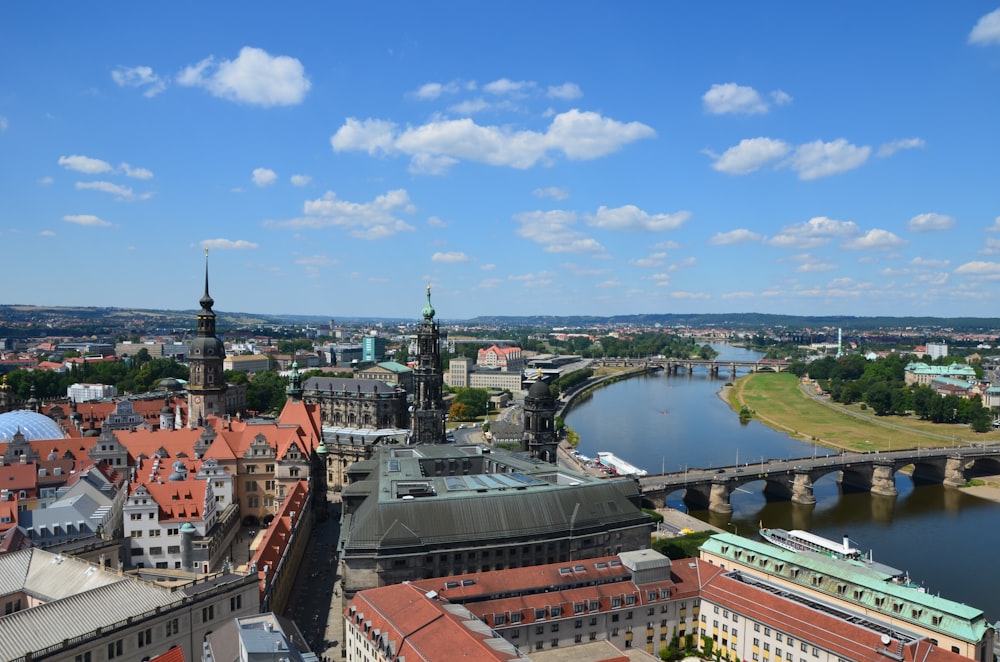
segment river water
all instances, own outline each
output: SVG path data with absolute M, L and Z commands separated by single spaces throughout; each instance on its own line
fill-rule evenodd
M 937 485 L 915 485 L 907 475 L 896 474 L 897 498 L 881 497 L 866 493 L 842 492 L 833 473 L 815 483 L 816 504 L 810 507 L 783 501 L 767 501 L 762 493 L 763 481 L 748 484 L 731 494 L 732 516 L 719 515 L 705 510 L 691 510 L 692 515 L 722 529 L 756 538 L 758 526 L 808 530 L 839 542 L 846 533 L 860 550 L 871 550 L 876 560 L 908 572 L 912 579 L 933 593 L 983 610 L 991 623 L 1000 618 L 1000 578 L 995 557 L 1000 547 L 1000 504 L 965 494 L 961 490 Z M 610 451 L 650 473 L 685 471 L 686 466 L 706 468 L 757 463 L 773 458 L 813 457 L 835 452 L 787 437 L 755 421 L 744 424 L 717 393 L 730 377 L 727 367 L 715 379 L 703 371 L 667 375 L 662 372 L 629 379 L 597 390 L 577 403 L 567 416 L 566 424 L 580 435 L 579 452 L 593 458 L 598 451 Z M 753 360 L 761 354 L 740 348 L 719 345 L 720 360 Z M 668 495 L 667 505 L 686 510 L 682 490 Z

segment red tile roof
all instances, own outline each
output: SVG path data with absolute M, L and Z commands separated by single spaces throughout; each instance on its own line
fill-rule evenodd
M 464 659 L 475 660 L 507 660 L 518 659 L 518 655 L 497 650 L 483 642 L 491 637 L 490 633 L 474 631 L 463 624 L 463 618 L 445 609 L 446 603 L 427 597 L 424 590 L 413 584 L 405 583 L 359 592 L 351 601 L 345 615 L 354 628 L 360 629 L 367 639 L 378 646 L 383 635 L 395 649 L 392 659 L 404 658 L 409 662 L 415 660 L 431 661 Z

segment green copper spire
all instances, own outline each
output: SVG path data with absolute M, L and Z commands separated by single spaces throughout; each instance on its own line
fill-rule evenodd
M 435 314 L 435 310 L 431 303 L 431 288 L 429 283 L 427 286 L 427 303 L 422 312 L 423 317 L 428 320 L 433 319 Z

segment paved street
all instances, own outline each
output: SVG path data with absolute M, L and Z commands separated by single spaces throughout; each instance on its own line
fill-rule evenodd
M 315 523 L 307 549 L 302 559 L 288 606 L 284 615 L 294 620 L 309 643 L 311 650 L 323 659 L 335 660 L 342 656 L 343 629 L 340 582 L 337 573 L 336 546 L 340 528 L 340 501 L 330 501 L 328 520 Z

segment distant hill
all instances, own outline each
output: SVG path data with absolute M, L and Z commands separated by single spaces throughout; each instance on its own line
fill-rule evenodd
M 461 319 L 440 318 L 442 323 L 507 328 L 545 328 L 562 327 L 579 329 L 627 325 L 632 326 L 679 328 L 769 329 L 774 330 L 789 329 L 842 329 L 845 333 L 888 329 L 941 330 L 955 333 L 1000 334 L 1000 318 L 961 317 L 957 318 L 925 317 L 798 316 L 754 313 L 726 314 L 642 314 L 607 316 L 498 315 Z M 22 335 L 26 328 L 34 332 L 45 328 L 50 335 L 68 332 L 82 326 L 94 331 L 94 327 L 124 328 L 155 327 L 166 329 L 193 329 L 198 310 L 168 310 L 101 307 L 57 307 L 22 305 L 0 305 L 0 335 Z M 284 314 L 276 315 L 216 310 L 220 329 L 253 327 L 259 325 L 319 324 L 328 322 L 330 316 Z M 411 324 L 420 321 L 415 318 L 337 317 L 339 323 Z

